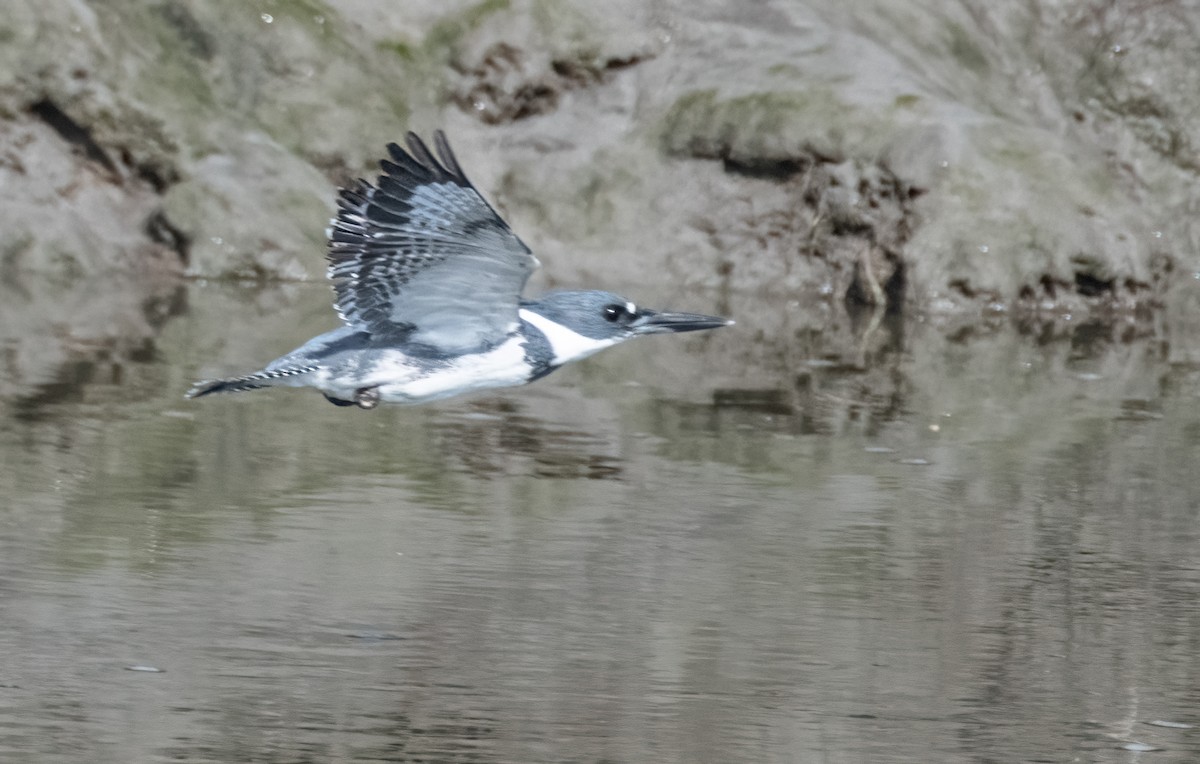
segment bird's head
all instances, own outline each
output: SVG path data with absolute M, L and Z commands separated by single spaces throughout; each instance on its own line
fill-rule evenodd
M 558 365 L 583 358 L 603 349 L 640 335 L 663 333 L 674 333 L 712 329 L 733 324 L 732 320 L 707 315 L 660 311 L 643 308 L 624 297 L 605 291 L 590 290 L 586 291 L 557 291 L 544 294 L 539 299 L 522 302 L 520 316 L 545 336 L 554 354 L 554 364 Z

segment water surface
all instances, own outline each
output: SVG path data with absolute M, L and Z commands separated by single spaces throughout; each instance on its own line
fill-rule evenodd
M 758 327 L 750 306 L 724 305 L 743 321 L 726 333 L 631 342 L 529 387 L 414 409 L 342 410 L 309 390 L 183 401 L 192 377 L 249 369 L 330 325 L 326 298 L 305 289 L 255 291 L 197 285 L 150 307 L 142 341 L 118 348 L 69 343 L 40 365 L 10 336 L 0 434 L 0 758 L 6 761 L 837 762 L 986 761 L 1196 761 L 1200 748 L 1200 528 L 1197 522 L 1200 367 L 1178 360 L 1161 331 L 1118 332 L 1098 326 L 1035 337 L 1011 327 L 953 335 L 917 324 L 869 329 L 859 354 L 822 352 L 819 332 Z M 704 309 L 702 297 L 674 307 Z

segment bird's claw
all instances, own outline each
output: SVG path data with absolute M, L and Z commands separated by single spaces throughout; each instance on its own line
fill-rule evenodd
M 354 403 L 361 408 L 368 410 L 376 407 L 380 401 L 380 395 L 378 387 L 366 387 L 358 389 L 355 393 Z

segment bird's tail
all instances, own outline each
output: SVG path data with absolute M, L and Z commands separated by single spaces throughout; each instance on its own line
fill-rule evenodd
M 317 366 L 302 366 L 279 369 L 269 369 L 237 377 L 211 380 L 197 381 L 185 396 L 192 399 L 215 393 L 234 393 L 289 384 L 291 378 L 316 370 Z

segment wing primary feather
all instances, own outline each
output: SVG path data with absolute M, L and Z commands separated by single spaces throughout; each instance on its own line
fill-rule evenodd
M 442 163 L 452 177 L 461 183 L 470 186 L 470 184 L 456 158 L 443 131 L 439 129 L 434 134 L 434 138 L 435 148 Z
M 339 209 L 339 218 L 344 211 L 352 214 L 366 203 L 367 199 L 368 187 L 365 181 L 359 178 L 352 186 L 341 189 L 339 195 L 337 202 Z
M 406 143 L 410 154 L 417 162 L 433 174 L 438 181 L 442 180 L 447 174 L 445 170 L 432 154 L 419 136 L 410 131 L 406 136 Z
M 415 186 L 432 181 L 436 178 L 436 173 L 430 168 L 423 165 L 417 159 L 410 155 L 396 143 L 389 143 L 386 148 L 393 162 L 401 168 L 401 172 L 394 174 L 398 177 L 402 177 L 406 174 L 411 175 Z M 389 171 L 385 167 L 385 173 Z
M 379 164 L 382 172 L 373 182 L 357 179 L 339 193 L 335 217 L 328 232 L 327 273 L 335 292 L 335 310 L 348 325 L 364 330 L 379 341 L 427 343 L 444 351 L 466 351 L 500 341 L 516 324 L 519 295 L 537 259 L 467 179 L 443 131 L 435 131 L 429 144 L 410 131 L 401 144 L 388 143 L 386 157 Z

